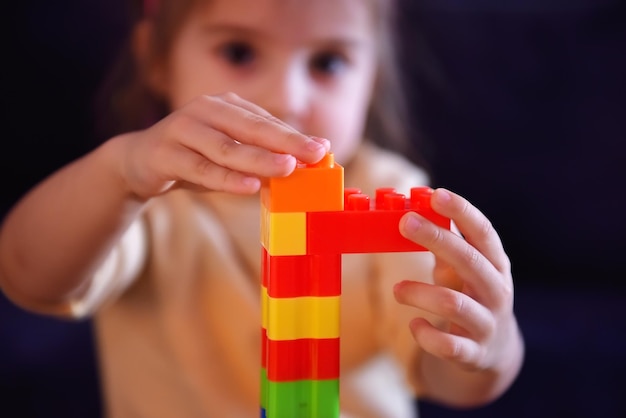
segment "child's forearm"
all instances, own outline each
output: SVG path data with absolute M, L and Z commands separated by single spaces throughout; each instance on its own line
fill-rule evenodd
M 428 353 L 422 353 L 419 368 L 419 376 L 423 391 L 422 398 L 457 408 L 475 407 L 487 404 L 495 400 L 508 389 L 520 371 L 523 362 L 524 352 L 524 343 L 515 319 L 513 316 L 512 321 L 510 338 L 506 340 L 508 346 L 502 349 L 502 358 L 497 364 L 490 368 L 483 370 L 465 370 L 454 362 L 443 360 Z
M 0 228 L 0 286 L 11 299 L 29 309 L 54 312 L 71 296 L 81 291 L 94 271 L 132 220 L 137 216 L 144 203 L 127 190 L 119 167 L 124 155 L 123 138 L 116 138 L 58 171 L 43 181 L 22 198 L 7 215 Z

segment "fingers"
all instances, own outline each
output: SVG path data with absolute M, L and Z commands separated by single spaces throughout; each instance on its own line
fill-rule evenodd
M 447 329 L 440 329 L 423 318 L 416 318 L 410 322 L 411 331 L 416 341 L 428 352 L 440 358 L 452 361 L 470 368 L 482 368 L 495 362 L 502 352 L 501 347 L 507 344 L 513 319 L 513 286 L 509 261 L 498 235 L 486 217 L 475 207 L 458 195 L 443 189 L 434 190 L 431 200 L 432 209 L 437 213 L 452 220 L 461 235 L 438 226 L 416 213 L 406 213 L 400 221 L 400 232 L 407 238 L 429 249 L 436 256 L 435 284 L 404 282 L 397 284 L 394 289 L 396 299 L 400 303 L 432 313 L 442 319 Z M 455 283 L 455 278 L 461 281 L 460 286 L 448 287 L 448 283 Z
M 480 366 L 484 359 L 485 348 L 493 338 L 496 332 L 497 323 L 495 318 L 488 309 L 466 294 L 444 287 L 420 282 L 404 281 L 394 285 L 394 294 L 397 301 L 402 304 L 418 308 L 431 313 L 443 319 L 443 323 L 447 324 L 445 329 L 437 328 L 426 319 L 422 317 L 414 318 L 409 325 L 413 337 L 420 346 L 426 351 L 437 357 L 454 362 L 469 368 L 475 368 Z
M 438 227 L 416 213 L 408 213 L 400 221 L 400 231 L 405 237 L 425 247 L 454 269 L 470 291 L 470 295 L 488 307 L 497 309 L 512 304 L 512 280 L 510 276 L 509 261 L 502 246 L 500 239 L 486 217 L 477 209 L 460 196 L 446 190 L 438 189 L 433 194 L 431 201 L 432 207 L 436 212 L 453 220 L 465 238 L 445 229 Z
M 399 303 L 426 311 L 445 319 L 463 330 L 455 333 L 481 341 L 489 337 L 493 332 L 495 324 L 491 312 L 485 307 L 467 295 L 457 291 L 444 287 L 421 282 L 409 281 L 404 281 L 397 284 L 394 288 L 394 296 Z
M 243 99 L 234 93 L 230 92 L 220 96 L 224 101 L 243 108 L 251 112 L 251 113 L 255 113 L 268 118 L 273 118 L 273 116 L 268 111 L 261 107 L 253 103 Z M 290 129 L 294 129 L 286 123 L 280 119 L 274 119 L 277 123 L 281 124 Z
M 502 257 L 504 250 L 500 238 L 488 218 L 483 215 L 476 207 L 470 204 L 467 200 L 456 194 L 444 189 L 438 189 L 433 194 L 431 202 L 433 209 L 439 213 L 454 220 L 456 225 L 468 243 L 473 246 L 489 260 L 499 271 L 504 272 L 510 268 L 508 257 Z
M 260 180 L 255 177 L 247 175 L 241 172 L 224 167 L 213 162 L 194 152 L 189 152 L 179 147 L 179 149 L 170 154 L 170 177 L 175 179 L 189 189 L 207 189 L 242 194 L 248 194 L 256 192 L 260 187 Z
M 457 363 L 468 367 L 475 368 L 480 367 L 480 360 L 482 357 L 482 348 L 480 344 L 469 338 L 448 333 L 438 329 L 430 323 L 425 318 L 415 318 L 409 325 L 414 339 L 425 351 L 437 357 Z
M 194 105 L 200 108 L 202 119 L 205 123 L 236 141 L 274 152 L 292 155 L 297 159 L 307 163 L 314 163 L 320 160 L 330 148 L 330 144 L 326 139 L 310 137 L 297 131 L 259 107 L 231 94 L 222 97 L 208 96 L 201 97 Z
M 289 175 L 296 166 L 296 159 L 293 155 L 271 152 L 260 147 L 239 142 L 227 135 L 207 125 L 182 117 L 178 117 L 169 128 L 172 135 L 180 135 L 180 143 L 203 158 L 207 162 L 188 166 L 191 171 L 198 168 L 204 169 L 212 164 L 243 173 L 256 177 L 277 177 Z
M 329 151 L 330 145 L 327 139 L 313 138 L 302 134 L 283 122 L 273 117 L 265 110 L 232 94 L 218 97 L 210 96 L 201 97 L 172 113 L 149 129 L 145 135 L 140 135 L 143 146 L 134 146 L 137 166 L 128 170 L 135 190 L 143 196 L 159 194 L 173 187 L 202 188 L 240 193 L 253 193 L 260 189 L 261 177 L 280 177 L 289 175 L 295 168 L 298 160 L 315 163 Z

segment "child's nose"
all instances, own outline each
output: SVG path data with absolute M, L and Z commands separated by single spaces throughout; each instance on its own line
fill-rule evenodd
M 304 116 L 308 113 L 310 104 L 311 94 L 311 85 L 305 70 L 298 68 L 289 68 L 277 73 L 272 83 L 268 83 L 265 94 L 264 107 L 273 115 L 289 124 L 297 129 L 303 129 L 302 123 Z

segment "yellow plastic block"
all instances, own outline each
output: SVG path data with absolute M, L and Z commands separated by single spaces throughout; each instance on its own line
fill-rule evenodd
M 261 229 L 262 243 L 269 255 L 302 255 L 306 254 L 306 213 L 275 213 L 269 212 L 265 206 L 261 204 Z
M 334 162 L 333 153 L 328 153 L 326 157 L 316 164 L 312 165 L 300 164 L 289 177 L 267 179 L 263 184 L 261 191 L 261 201 L 270 212 L 303 212 L 334 211 L 343 210 L 344 198 L 343 194 L 344 188 L 344 170 L 342 166 Z
M 267 296 L 267 324 L 266 328 L 268 338 L 272 340 L 290 340 L 306 338 L 320 339 L 325 338 L 339 338 L 339 320 L 340 296 L 323 297 L 274 298 Z

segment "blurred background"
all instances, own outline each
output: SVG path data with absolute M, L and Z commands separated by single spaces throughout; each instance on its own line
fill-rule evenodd
M 402 0 L 400 24 L 402 59 L 409 90 L 414 139 L 429 164 L 435 186 L 444 186 L 466 196 L 491 219 L 511 258 L 516 286 L 516 310 L 527 344 L 526 362 L 516 383 L 501 399 L 486 407 L 468 411 L 453 411 L 420 401 L 421 417 L 587 417 L 626 418 L 626 191 L 626 2 L 622 0 Z M 2 129 L 0 217 L 25 191 L 54 170 L 93 147 L 93 95 L 128 30 L 123 0 L 33 0 L 8 6 L 3 44 L 2 87 Z M 0 293 L 0 416 L 27 418 L 97 418 L 101 416 L 97 361 L 89 321 L 71 322 L 31 315 L 14 307 Z

